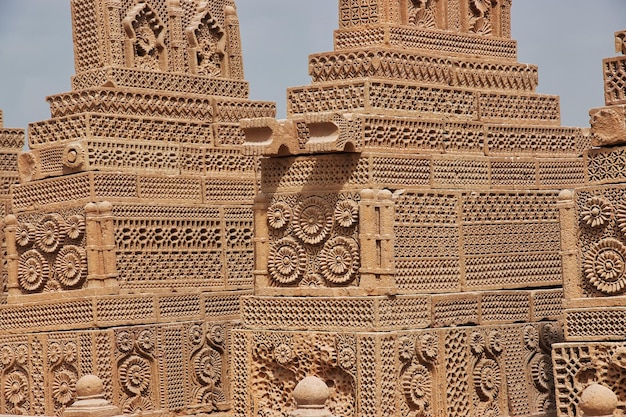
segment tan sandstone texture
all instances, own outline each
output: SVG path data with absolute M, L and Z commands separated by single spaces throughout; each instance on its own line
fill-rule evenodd
M 626 203 L 626 155 L 626 57 L 605 59 L 606 108 L 591 110 L 592 130 L 560 126 L 559 97 L 537 94 L 538 67 L 517 62 L 517 43 L 511 39 L 511 0 L 339 0 L 339 27 L 334 34 L 334 51 L 309 56 L 310 85 L 288 89 L 287 120 L 276 120 L 274 103 L 249 100 L 243 69 L 235 0 L 71 0 L 76 71 L 70 92 L 49 97 L 52 118 L 28 126 L 28 151 L 21 152 L 24 131 L 0 127 L 4 263 L 0 309 L 0 413 L 78 417 L 110 417 L 119 413 L 150 416 L 311 417 L 523 417 L 623 415 L 626 405 L 626 301 Z M 626 32 L 616 33 L 617 52 L 626 52 Z

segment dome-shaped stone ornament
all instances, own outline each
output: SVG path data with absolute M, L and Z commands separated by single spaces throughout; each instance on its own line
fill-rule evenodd
M 618 402 L 616 394 L 608 388 L 599 384 L 592 384 L 585 388 L 581 395 L 579 405 L 580 410 L 583 411 L 585 417 L 612 417 L 617 408 Z
M 290 414 L 290 417 L 334 417 L 325 405 L 330 396 L 330 391 L 326 383 L 319 378 L 314 376 L 308 376 L 301 380 L 296 386 L 293 392 L 293 396 L 298 408 Z
M 63 411 L 62 417 L 110 417 L 122 415 L 120 409 L 108 401 L 104 397 L 104 386 L 103 382 L 98 376 L 92 375 L 85 375 L 76 382 L 76 390 L 77 398 L 75 402 Z

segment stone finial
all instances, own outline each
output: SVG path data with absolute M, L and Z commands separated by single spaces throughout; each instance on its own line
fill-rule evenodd
M 585 417 L 612 417 L 617 408 L 618 399 L 615 393 L 605 386 L 597 384 L 592 384 L 583 390 L 580 398 L 579 407 L 583 412 Z
M 76 382 L 76 386 L 77 400 L 71 406 L 64 410 L 63 417 L 111 417 L 121 415 L 119 408 L 112 404 L 104 398 L 104 386 L 102 380 L 98 377 L 94 375 L 85 375 Z
M 298 408 L 290 414 L 290 417 L 334 417 L 325 405 L 330 396 L 330 391 L 326 383 L 319 378 L 314 376 L 308 376 L 301 380 L 296 386 L 293 392 L 293 396 Z

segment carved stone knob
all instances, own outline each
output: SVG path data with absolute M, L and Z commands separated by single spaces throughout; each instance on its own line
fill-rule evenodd
M 617 408 L 618 400 L 616 394 L 610 389 L 599 384 L 591 384 L 583 391 L 580 398 L 579 407 L 583 412 L 585 417 L 612 417 Z
M 325 405 L 330 396 L 330 391 L 326 383 L 319 378 L 314 376 L 309 376 L 300 381 L 296 386 L 293 392 L 293 397 L 299 409 L 291 413 L 291 417 L 333 417 Z

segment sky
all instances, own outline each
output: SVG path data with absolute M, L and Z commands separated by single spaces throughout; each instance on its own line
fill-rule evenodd
M 602 71 L 602 58 L 615 56 L 613 37 L 614 32 L 626 28 L 626 0 L 513 0 L 512 35 L 518 42 L 518 61 L 539 65 L 539 93 L 560 95 L 563 126 L 589 127 L 588 109 L 604 105 Z M 0 0 L 0 109 L 4 110 L 5 127 L 26 127 L 28 123 L 51 117 L 45 96 L 70 91 L 70 80 L 74 70 L 69 0 Z M 277 101 L 278 117 L 284 117 L 287 86 L 309 85 L 308 54 L 333 50 L 333 31 L 338 25 L 337 0 L 237 0 L 237 9 L 240 20 L 246 78 L 250 83 L 251 99 Z

